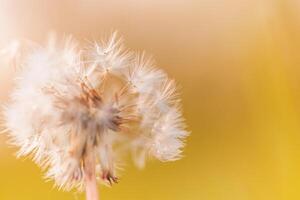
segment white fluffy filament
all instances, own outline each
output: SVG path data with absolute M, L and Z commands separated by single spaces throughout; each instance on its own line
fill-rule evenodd
M 20 74 L 16 82 L 17 86 L 12 95 L 12 100 L 5 110 L 6 125 L 14 144 L 20 147 L 18 155 L 23 156 L 32 155 L 34 161 L 46 170 L 46 177 L 54 179 L 58 187 L 69 190 L 75 187 L 86 186 L 88 200 L 98 200 L 96 180 L 100 180 L 104 183 L 112 184 L 118 181 L 116 171 L 117 163 L 120 159 L 119 149 L 130 149 L 133 153 L 137 165 L 142 166 L 147 155 L 163 161 L 171 161 L 180 158 L 184 138 L 188 136 L 179 107 L 179 102 L 175 82 L 169 79 L 164 71 L 156 68 L 154 62 L 143 53 L 135 55 L 123 47 L 122 41 L 114 33 L 108 41 L 94 44 L 92 48 L 82 51 L 74 40 L 70 38 L 61 43 L 52 39 L 46 46 L 36 46 L 23 57 Z

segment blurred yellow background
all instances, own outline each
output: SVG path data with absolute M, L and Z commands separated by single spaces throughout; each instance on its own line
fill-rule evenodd
M 48 32 L 54 30 L 60 34 L 72 34 L 81 40 L 99 39 L 103 34 L 116 29 L 124 36 L 127 46 L 140 51 L 144 49 L 155 57 L 159 66 L 163 68 L 181 85 L 184 111 L 188 126 L 192 134 L 188 139 L 184 154 L 184 159 L 171 163 L 150 162 L 143 171 L 137 170 L 130 162 L 124 169 L 120 183 L 110 188 L 100 186 L 101 197 L 105 200 L 121 199 L 166 200 L 292 200 L 300 199 L 300 41 L 300 0 L 143 0 L 124 0 L 116 1 L 82 0 L 0 0 L 0 45 L 14 38 L 26 38 L 40 42 L 45 40 Z M 82 200 L 84 196 L 73 192 L 69 193 L 55 190 L 52 182 L 44 183 L 40 169 L 28 159 L 17 159 L 13 156 L 16 149 L 7 147 L 5 136 L 0 135 L 0 200 L 63 200 Z M 0 67 L 0 103 L 5 103 L 12 88 L 13 70 L 2 63 Z

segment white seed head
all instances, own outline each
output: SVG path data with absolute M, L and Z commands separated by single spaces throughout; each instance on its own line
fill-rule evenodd
M 45 169 L 47 178 L 53 178 L 60 188 L 69 189 L 82 186 L 84 177 L 88 170 L 96 168 L 98 178 L 110 184 L 117 181 L 116 168 L 121 156 L 118 152 L 126 150 L 130 150 L 138 166 L 143 166 L 147 156 L 153 157 L 163 161 L 171 161 L 180 158 L 184 138 L 188 136 L 179 107 L 179 102 L 175 82 L 169 79 L 163 70 L 155 68 L 152 59 L 147 58 L 144 53 L 134 55 L 123 47 L 122 40 L 118 39 L 115 33 L 108 41 L 94 44 L 94 48 L 85 48 L 88 50 L 81 50 L 77 42 L 70 38 L 62 42 L 52 39 L 44 46 L 36 46 L 22 59 L 21 70 L 16 81 L 16 88 L 13 92 L 11 102 L 5 109 L 6 126 L 13 142 L 19 148 L 18 156 L 32 155 L 34 161 Z M 91 157 L 95 162 L 87 162 Z M 91 163 L 96 166 L 90 167 Z

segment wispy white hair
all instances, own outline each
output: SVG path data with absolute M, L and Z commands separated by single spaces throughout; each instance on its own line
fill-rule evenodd
M 46 177 L 54 179 L 59 187 L 67 189 L 83 185 L 84 172 L 89 171 L 91 163 L 96 164 L 97 176 L 105 182 L 110 183 L 117 182 L 116 163 L 120 158 L 118 152 L 120 148 L 132 150 L 134 159 L 138 165 L 142 166 L 147 155 L 163 161 L 172 161 L 180 158 L 184 140 L 188 133 L 185 129 L 184 121 L 181 113 L 175 81 L 169 79 L 167 75 L 163 70 L 156 67 L 152 58 L 147 57 L 145 53 L 137 54 L 125 49 L 122 41 L 115 33 L 107 40 L 100 43 L 95 42 L 92 47 L 80 49 L 76 41 L 70 37 L 61 42 L 53 39 L 43 46 L 36 46 L 23 58 L 16 84 L 16 88 L 12 94 L 11 101 L 5 110 L 5 123 L 14 144 L 20 148 L 18 155 L 23 156 L 32 155 L 35 162 L 47 170 Z M 91 158 L 95 162 L 89 162 Z

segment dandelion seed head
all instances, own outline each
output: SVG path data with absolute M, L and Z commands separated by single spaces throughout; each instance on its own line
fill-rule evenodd
M 46 170 L 46 178 L 53 179 L 58 187 L 67 190 L 84 185 L 84 177 L 88 175 L 91 169 L 96 169 L 96 174 L 104 183 L 111 184 L 118 181 L 117 175 L 118 163 L 123 156 L 118 152 L 131 151 L 134 161 L 139 167 L 143 166 L 148 156 L 164 161 L 171 161 L 180 159 L 185 137 L 188 135 L 180 109 L 175 81 L 169 79 L 164 71 L 155 67 L 152 59 L 148 57 L 144 53 L 136 55 L 125 49 L 121 39 L 114 33 L 110 39 L 94 44 L 94 48 L 87 48 L 83 52 L 75 39 L 67 38 L 62 42 L 53 38 L 44 46 L 36 46 L 22 59 L 21 69 L 16 80 L 16 87 L 12 94 L 11 102 L 5 110 L 5 124 L 9 132 L 13 144 L 19 147 L 18 156 L 31 156 L 36 163 Z M 90 162 L 91 158 L 95 162 Z

